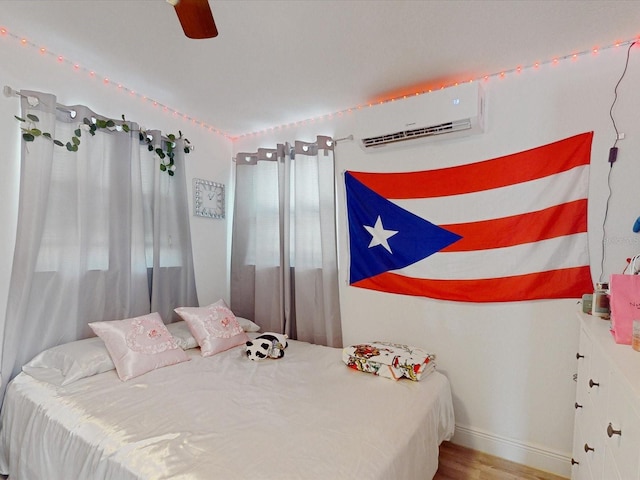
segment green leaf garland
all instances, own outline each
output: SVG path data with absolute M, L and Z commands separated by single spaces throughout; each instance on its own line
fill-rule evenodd
M 98 129 L 107 129 L 111 130 L 119 128 L 113 120 L 95 119 L 84 118 L 78 128 L 74 130 L 74 134 L 70 140 L 65 143 L 53 137 L 50 132 L 44 132 L 37 128 L 39 118 L 33 114 L 26 114 L 27 119 L 13 115 L 18 121 L 25 125 L 21 126 L 22 137 L 25 142 L 33 142 L 36 138 L 41 136 L 53 141 L 54 145 L 61 147 L 65 147 L 69 152 L 77 152 L 81 143 L 82 130 L 85 129 L 93 137 Z M 166 141 L 162 141 L 160 147 L 154 147 L 150 136 L 145 131 L 139 130 L 139 141 L 147 144 L 148 151 L 156 153 L 160 160 L 160 170 L 167 173 L 170 176 L 174 176 L 176 167 L 174 162 L 176 139 L 183 139 L 185 143 L 184 152 L 186 154 L 191 153 L 192 147 L 190 141 L 182 136 L 181 130 L 177 138 L 175 134 L 169 134 Z M 127 122 L 123 114 L 120 128 L 126 133 L 131 132 L 131 127 Z

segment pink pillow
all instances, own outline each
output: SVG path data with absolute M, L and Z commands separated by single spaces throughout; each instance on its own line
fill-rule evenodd
M 200 346 L 202 356 L 210 356 L 236 346 L 245 344 L 249 339 L 233 313 L 222 299 L 215 303 L 204 307 L 180 307 L 175 309 L 176 313 L 185 320 L 192 334 Z
M 156 369 L 189 360 L 188 356 L 178 345 L 175 339 L 169 332 L 163 323 L 159 314 L 154 312 L 143 316 L 123 320 L 88 323 L 92 330 L 103 340 L 116 368 L 117 373 L 120 379 L 125 381 Z

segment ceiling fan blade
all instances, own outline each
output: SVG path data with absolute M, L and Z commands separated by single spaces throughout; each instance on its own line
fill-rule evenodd
M 172 2 L 182 27 L 186 36 L 193 39 L 199 39 L 212 38 L 218 36 L 218 31 L 210 8 L 208 0 L 178 0 L 177 3 Z

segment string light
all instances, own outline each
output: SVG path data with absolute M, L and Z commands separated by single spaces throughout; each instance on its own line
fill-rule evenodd
M 73 70 L 83 72 L 91 78 L 101 78 L 104 85 L 116 87 L 119 91 L 128 92 L 131 97 L 140 98 L 142 101 L 151 103 L 154 107 L 158 107 L 162 108 L 164 112 L 171 112 L 180 117 L 185 121 L 191 121 L 192 124 L 200 125 L 211 132 L 224 137 L 230 140 L 233 140 L 238 137 L 233 137 L 227 133 L 220 130 L 169 107 L 144 95 L 138 93 L 134 90 L 127 88 L 124 84 L 110 80 L 108 77 L 102 77 L 93 70 L 82 67 L 79 63 L 73 62 L 61 55 L 55 54 L 42 46 L 38 46 L 28 40 L 27 38 L 19 36 L 9 31 L 4 27 L 0 27 L 0 36 L 12 38 L 24 46 L 30 46 L 36 49 L 43 55 L 48 54 L 56 58 L 59 63 L 69 65 Z
M 190 121 L 194 124 L 201 126 L 209 131 L 233 141 L 250 136 L 254 136 L 280 129 L 305 125 L 318 121 L 322 121 L 326 118 L 330 120 L 337 116 L 341 118 L 345 115 L 351 114 L 354 110 L 360 110 L 365 107 L 370 107 L 400 100 L 404 100 L 412 96 L 417 96 L 431 93 L 432 89 L 417 91 L 410 94 L 404 93 L 400 95 L 365 104 L 347 108 L 343 110 L 287 124 L 283 124 L 261 130 L 233 136 L 165 105 L 145 95 L 139 94 L 120 83 L 114 83 L 107 77 L 103 77 L 103 83 L 108 86 L 116 85 L 119 90 L 129 92 L 130 96 L 139 98 L 143 101 L 151 103 L 153 107 L 160 107 L 165 112 L 172 112 L 174 116 L 182 117 L 184 121 Z M 561 61 L 569 59 L 574 61 L 587 54 L 596 55 L 603 50 L 628 45 L 640 41 L 640 36 L 635 39 L 624 41 L 617 41 L 613 44 L 605 47 L 593 47 L 592 49 L 559 57 L 554 57 L 547 61 L 537 61 L 530 65 L 525 66 L 519 65 L 510 70 L 504 70 L 491 74 L 485 74 L 479 77 L 470 79 L 462 83 L 469 83 L 482 80 L 486 82 L 495 77 L 503 79 L 512 73 L 519 74 L 528 69 L 536 70 L 546 63 L 556 67 Z M 27 39 L 14 34 L 4 27 L 0 27 L 0 36 L 8 36 L 14 39 L 24 46 L 30 46 L 37 49 L 43 55 L 47 53 L 56 57 L 59 63 L 68 63 L 75 71 L 84 71 L 91 78 L 101 77 L 93 70 L 89 70 L 67 59 L 61 55 L 56 55 L 45 48 L 34 44 Z M 461 82 L 455 81 L 448 84 L 441 84 L 438 89 L 443 89 L 457 86 Z

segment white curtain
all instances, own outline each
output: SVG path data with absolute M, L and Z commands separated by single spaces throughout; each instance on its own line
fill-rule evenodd
M 231 308 L 238 315 L 252 319 L 266 331 L 285 333 L 291 338 L 336 347 L 342 346 L 342 338 L 338 290 L 335 205 L 335 185 L 333 143 L 329 137 L 319 136 L 314 143 L 296 141 L 294 145 L 280 145 L 272 149 L 259 149 L 257 153 L 239 153 L 236 158 L 236 179 L 231 268 Z
M 181 155 L 176 154 L 174 176 L 160 171 L 160 159 L 139 139 L 140 133 L 136 124 L 128 122 L 130 132 L 101 128 L 93 135 L 82 126 L 78 151 L 72 152 L 41 136 L 30 142 L 22 142 L 20 189 L 17 234 L 2 346 L 2 396 L 8 381 L 20 371 L 21 367 L 40 351 L 55 345 L 93 335 L 87 324 L 93 321 L 121 319 L 158 311 L 167 322 L 171 321 L 174 306 L 197 305 L 187 208 L 184 162 Z M 32 114 L 38 117 L 36 128 L 64 142 L 72 139 L 85 119 L 104 119 L 83 106 L 58 106 L 54 95 L 22 91 L 22 119 Z M 161 142 L 160 132 L 151 132 L 154 144 Z

